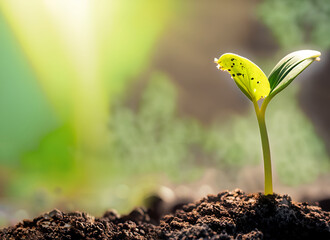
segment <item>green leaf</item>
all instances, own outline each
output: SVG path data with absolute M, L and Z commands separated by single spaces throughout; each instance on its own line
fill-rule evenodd
M 318 61 L 321 54 L 320 52 L 312 50 L 301 50 L 299 51 L 293 52 L 284 57 L 274 68 L 271 72 L 268 79 L 269 79 L 271 91 L 269 96 L 272 98 L 278 93 L 288 86 L 298 75 L 314 61 L 316 60 Z
M 218 63 L 217 68 L 228 72 L 234 80 L 237 85 L 246 96 L 252 101 L 257 101 L 262 98 L 264 98 L 269 94 L 270 90 L 270 86 L 267 77 L 259 67 L 248 59 L 235 54 L 227 53 L 222 55 L 219 59 L 215 59 L 215 63 Z

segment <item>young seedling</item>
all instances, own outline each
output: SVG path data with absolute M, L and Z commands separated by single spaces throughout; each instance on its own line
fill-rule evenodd
M 265 195 L 269 195 L 273 194 L 272 174 L 271 161 L 271 157 L 268 136 L 265 121 L 265 111 L 271 99 L 285 88 L 306 68 L 314 61 L 319 61 L 320 52 L 311 50 L 302 50 L 291 53 L 278 62 L 267 78 L 261 69 L 255 64 L 249 60 L 236 54 L 228 53 L 222 55 L 219 59 L 215 58 L 215 62 L 218 69 L 228 72 L 241 90 L 253 103 L 257 118 L 260 131 L 263 152 L 264 164 L 265 186 Z M 262 100 L 261 107 L 259 107 L 258 102 L 261 98 Z

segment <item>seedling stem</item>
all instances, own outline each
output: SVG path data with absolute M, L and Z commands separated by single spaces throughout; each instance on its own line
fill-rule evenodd
M 267 130 L 265 122 L 265 112 L 267 104 L 268 103 L 264 101 L 261 108 L 259 108 L 257 101 L 254 100 L 253 102 L 258 122 L 260 133 L 262 145 L 263 153 L 264 165 L 265 185 L 264 187 L 265 195 L 271 195 L 273 194 L 272 173 L 271 158 L 269 142 Z

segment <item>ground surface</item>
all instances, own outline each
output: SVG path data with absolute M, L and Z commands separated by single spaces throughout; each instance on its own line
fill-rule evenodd
M 330 239 L 330 213 L 323 211 L 317 206 L 311 206 L 306 203 L 294 203 L 289 196 L 274 195 L 267 197 L 261 194 L 248 195 L 238 190 L 233 192 L 223 192 L 216 195 L 210 195 L 197 202 L 185 205 L 172 214 L 160 218 L 160 225 L 153 224 L 158 219 L 151 219 L 146 211 L 141 208 L 134 209 L 129 215 L 121 216 L 111 211 L 106 212 L 102 218 L 95 218 L 85 213 L 64 213 L 58 210 L 54 210 L 38 217 L 33 220 L 26 220 L 14 226 L 0 230 L 0 239 L 220 239 L 224 240 L 239 239 Z

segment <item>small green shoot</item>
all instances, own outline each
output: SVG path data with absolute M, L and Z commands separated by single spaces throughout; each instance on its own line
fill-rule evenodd
M 321 53 L 313 50 L 300 50 L 289 54 L 285 57 L 276 65 L 267 78 L 261 69 L 255 64 L 249 60 L 236 54 L 228 53 L 224 54 L 218 59 L 214 58 L 218 69 L 228 72 L 241 90 L 253 103 L 259 126 L 263 151 L 265 182 L 265 195 L 273 195 L 272 173 L 270 149 L 265 119 L 265 111 L 271 99 L 285 88 L 306 68 L 314 61 L 319 61 Z M 261 98 L 262 100 L 261 106 L 259 107 L 258 102 Z

